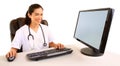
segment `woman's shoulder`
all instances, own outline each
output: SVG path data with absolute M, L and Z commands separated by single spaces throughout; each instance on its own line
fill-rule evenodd
M 43 27 L 41 28 L 45 28 L 48 29 L 48 26 L 43 24 L 39 24 Z
M 18 29 L 22 30 L 28 28 L 28 25 L 24 24 L 26 25 L 24 25 Z
M 28 25 L 24 25 L 17 30 L 18 31 L 22 31 L 27 29 L 28 27 Z
M 50 29 L 49 26 L 42 24 L 40 24 L 40 25 L 44 31 L 47 31 L 48 33 L 52 31 Z

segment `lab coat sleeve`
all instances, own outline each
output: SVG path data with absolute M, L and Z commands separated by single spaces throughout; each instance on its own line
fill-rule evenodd
M 17 30 L 14 38 L 12 42 L 11 47 L 19 49 L 21 48 L 22 41 L 21 43 L 22 37 L 22 31 L 21 30 Z
M 52 42 L 54 42 L 54 37 L 51 31 L 48 29 L 48 39 L 49 43 Z

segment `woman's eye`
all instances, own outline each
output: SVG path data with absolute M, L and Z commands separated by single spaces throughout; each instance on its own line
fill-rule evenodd
M 43 16 L 43 14 L 39 14 L 42 16 Z
M 40 14 L 35 14 L 37 16 Z

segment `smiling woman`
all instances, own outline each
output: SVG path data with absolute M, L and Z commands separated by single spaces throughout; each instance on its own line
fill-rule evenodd
M 16 57 L 17 53 L 18 50 L 21 49 L 22 46 L 22 50 L 23 52 L 27 51 L 36 50 L 40 50 L 46 48 L 53 47 L 59 49 L 63 49 L 64 47 L 64 45 L 60 43 L 54 43 L 53 36 L 51 34 L 49 28 L 48 30 L 48 26 L 41 24 L 43 16 L 43 9 L 41 5 L 37 4 L 34 4 L 30 5 L 26 13 L 25 21 L 25 25 L 22 26 L 16 31 L 15 36 L 12 41 L 11 46 L 11 47 L 10 51 L 6 54 L 6 58 L 15 57 Z

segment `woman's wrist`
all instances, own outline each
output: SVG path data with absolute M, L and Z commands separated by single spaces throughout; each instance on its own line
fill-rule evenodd
M 49 45 L 49 47 L 56 47 L 56 44 L 54 42 L 50 42 Z

